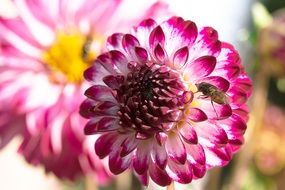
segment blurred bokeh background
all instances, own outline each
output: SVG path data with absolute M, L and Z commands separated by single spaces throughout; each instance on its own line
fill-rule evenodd
M 207 174 L 203 179 L 195 181 L 187 187 L 176 186 L 176 189 L 213 190 L 285 190 L 285 73 L 285 0 L 279 0 L 199 0 L 164 0 L 173 14 L 195 21 L 200 26 L 213 26 L 219 33 L 220 39 L 234 44 L 240 53 L 244 64 L 254 83 L 254 93 L 250 101 L 251 116 L 248 126 L 245 144 L 227 167 L 214 169 Z M 142 189 L 137 181 L 129 172 L 118 176 L 110 185 L 102 187 L 95 187 L 95 183 L 89 180 L 82 179 L 74 183 L 59 180 L 52 174 L 45 174 L 44 168 L 32 166 L 26 163 L 22 157 L 17 154 L 17 148 L 20 142 L 20 138 L 15 138 L 8 145 L 0 151 L 0 190 L 48 190 L 87 189 L 117 190 Z M 16 14 L 10 0 L 0 0 L 0 14 L 9 18 Z M 133 7 L 139 6 L 146 1 L 140 0 L 135 1 L 126 0 L 126 11 L 131 11 Z M 152 184 L 147 189 L 163 189 Z M 88 183 L 92 187 L 88 188 Z

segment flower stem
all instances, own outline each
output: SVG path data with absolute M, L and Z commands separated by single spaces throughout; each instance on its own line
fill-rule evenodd
M 174 183 L 173 181 L 168 187 L 167 185 L 167 190 L 175 190 Z

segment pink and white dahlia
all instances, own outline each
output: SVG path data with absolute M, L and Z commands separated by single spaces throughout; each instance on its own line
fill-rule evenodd
M 244 141 L 243 135 L 247 127 L 248 111 L 245 104 L 252 91 L 251 81 L 245 73 L 237 52 L 230 44 L 219 41 L 217 31 L 210 27 L 197 28 L 194 22 L 177 17 L 173 17 L 159 25 L 152 19 L 144 20 L 128 34 L 116 33 L 109 37 L 107 41 L 107 52 L 98 56 L 93 65 L 85 71 L 84 77 L 93 84 L 85 93 L 88 98 L 81 104 L 81 114 L 90 120 L 85 127 L 85 135 L 101 134 L 95 144 L 95 151 L 100 158 L 109 157 L 109 168 L 112 173 L 118 174 L 129 168 L 133 168 L 136 174 L 145 186 L 150 178 L 162 187 L 168 185 L 173 181 L 184 184 L 190 183 L 194 179 L 203 177 L 207 169 L 217 166 L 222 166 L 228 163 Z
M 0 117 L 0 147 L 4 147 L 15 134 L 22 134 L 23 141 L 19 150 L 30 163 L 43 165 L 48 172 L 52 172 L 57 176 L 61 178 L 75 179 L 76 177 L 86 173 L 95 174 L 99 183 L 104 183 L 110 179 L 109 174 L 100 160 L 91 149 L 94 138 L 86 137 L 83 132 L 83 125 L 88 121 L 79 115 L 79 107 L 84 98 L 85 84 L 83 80 L 83 71 L 91 64 L 90 60 L 94 59 L 99 54 L 106 35 L 115 28 L 123 30 L 142 18 L 151 16 L 166 8 L 164 4 L 158 3 L 150 4 L 139 10 L 137 14 L 125 16 L 122 7 L 125 1 L 117 0 L 53 0 L 49 1 L 41 0 L 14 0 L 14 4 L 18 15 L 14 18 L 6 18 L 0 17 Z

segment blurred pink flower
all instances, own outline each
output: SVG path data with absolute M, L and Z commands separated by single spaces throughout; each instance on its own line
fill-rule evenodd
M 271 70 L 272 74 L 278 77 L 283 77 L 285 73 L 285 35 L 284 31 L 285 25 L 285 9 L 280 9 L 273 13 L 273 21 L 267 26 L 261 29 L 259 33 L 258 44 L 258 48 L 261 55 L 261 59 L 267 64 L 269 69 Z
M 123 1 L 117 0 L 75 0 L 71 1 L 65 0 L 54 0 L 50 1 L 38 0 L 15 0 L 14 3 L 17 10 L 18 16 L 10 19 L 0 17 L 0 77 L 0 141 L 0 147 L 5 146 L 15 134 L 22 134 L 23 140 L 19 150 L 30 163 L 43 165 L 48 172 L 52 172 L 60 178 L 74 179 L 86 172 L 94 176 L 98 183 L 105 184 L 110 178 L 109 173 L 93 151 L 93 138 L 83 136 L 83 130 L 86 120 L 79 115 L 78 109 L 84 98 L 83 93 L 86 86 L 82 80 L 82 73 L 90 65 L 90 61 L 100 53 L 105 36 L 112 30 L 128 28 L 142 18 L 156 15 L 165 10 L 166 6 L 160 2 L 145 6 L 138 10 L 136 15 L 124 16 Z
M 85 127 L 85 135 L 102 134 L 95 143 L 96 154 L 101 158 L 109 157 L 109 167 L 112 173 L 118 174 L 132 167 L 144 185 L 148 184 L 148 177 L 161 186 L 169 185 L 173 181 L 184 184 L 190 183 L 194 179 L 203 177 L 207 169 L 217 166 L 222 166 L 228 163 L 244 141 L 243 135 L 247 127 L 248 111 L 245 104 L 252 91 L 251 81 L 245 73 L 237 51 L 229 44 L 219 41 L 217 31 L 210 27 L 197 28 L 194 22 L 177 17 L 173 17 L 159 25 L 152 19 L 142 21 L 139 26 L 134 28 L 131 34 L 115 33 L 107 39 L 107 52 L 98 56 L 93 65 L 85 71 L 84 77 L 93 84 L 85 93 L 88 98 L 81 104 L 81 114 L 90 120 Z
M 284 125 L 285 121 L 285 109 L 271 104 L 269 104 L 266 109 L 263 121 L 263 125 L 259 133 L 257 142 L 254 148 L 255 148 L 254 159 L 257 167 L 263 174 L 268 175 L 275 175 L 279 172 L 285 168 L 285 148 L 284 150 L 285 142 L 285 129 Z

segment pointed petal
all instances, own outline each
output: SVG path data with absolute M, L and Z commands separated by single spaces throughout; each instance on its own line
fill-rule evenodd
M 195 145 L 189 144 L 185 144 L 186 149 L 187 153 L 187 160 L 188 160 L 195 165 L 196 164 L 204 165 L 206 161 L 206 157 L 205 155 L 204 148 L 199 144 Z
M 170 185 L 170 184 L 172 180 L 169 176 L 166 171 L 162 170 L 155 164 L 151 162 L 150 161 L 149 170 L 149 174 L 152 180 L 156 183 L 161 186 L 165 186 Z
M 174 56 L 173 57 L 173 65 L 175 69 L 181 69 L 186 63 L 188 59 L 189 54 L 189 50 L 187 46 L 184 46 L 186 47 L 181 48 L 175 52 Z
M 85 126 L 84 131 L 85 135 L 98 134 L 96 133 L 112 131 L 117 130 L 120 128 L 119 123 L 119 119 L 117 118 L 108 117 L 104 117 L 100 119 L 99 118 L 101 117 L 95 117 L 95 118 L 90 120 Z
M 188 123 L 186 122 L 184 122 L 183 126 L 180 125 L 181 129 L 180 127 L 179 132 L 184 141 L 191 144 L 197 144 L 198 142 L 198 138 L 194 128 Z
M 110 133 L 106 133 L 101 135 L 97 140 L 95 144 L 95 149 L 96 153 L 99 157 L 101 159 L 107 156 L 112 150 L 113 145 L 115 144 L 118 139 L 119 135 L 117 132 L 112 132 Z
M 183 143 L 179 137 L 178 134 L 169 134 L 168 137 L 167 142 L 166 140 L 165 147 L 167 152 L 170 158 L 177 162 L 181 164 L 185 164 L 186 160 L 186 151 Z
M 219 89 L 220 90 L 224 92 L 225 92 L 229 89 L 230 85 L 230 82 L 224 78 L 223 78 L 219 76 L 211 76 L 204 78 L 200 81 L 199 80 L 199 84 L 201 82 L 205 82 L 213 85 Z
M 208 119 L 207 115 L 200 109 L 198 108 L 190 108 L 186 110 L 185 113 L 187 117 L 187 121 L 188 120 L 196 122 L 199 122 L 204 121 Z
M 188 63 L 185 68 L 183 75 L 184 75 L 185 80 L 190 81 L 195 81 L 203 78 L 203 77 L 207 76 L 214 70 L 216 63 L 216 58 L 212 56 L 203 56 L 198 58 L 192 62 Z
M 226 132 L 220 127 L 207 121 L 203 122 L 195 123 L 195 129 L 197 134 L 199 138 L 198 140 L 200 144 L 204 144 L 203 145 L 212 147 L 213 146 L 222 146 L 227 144 L 228 142 L 228 138 Z
M 151 148 L 151 142 L 146 140 L 140 140 L 144 142 L 141 142 L 139 143 L 136 150 L 133 160 L 133 166 L 135 170 L 138 174 L 142 174 L 148 169 L 149 165 L 150 157 L 150 153 L 149 155 Z
M 120 156 L 123 157 L 127 155 L 132 152 L 136 147 L 137 149 L 138 141 L 135 137 L 134 135 L 125 139 L 121 146 L 121 149 Z
M 156 44 L 160 44 L 163 48 L 165 42 L 165 38 L 164 33 L 161 27 L 160 26 L 156 26 L 158 27 L 154 28 L 150 34 L 149 39 L 149 45 L 151 49 L 153 49 L 158 45 Z
M 165 52 L 161 46 L 160 43 L 159 45 L 158 43 L 154 49 L 154 56 L 157 61 L 158 64 L 160 64 L 164 63 L 165 59 L 166 61 L 166 57 L 167 55 L 165 53 Z
M 162 146 L 156 143 L 154 143 L 153 148 L 151 154 L 153 162 L 162 170 L 164 170 L 167 163 L 168 157 L 168 156 L 165 149 L 164 145 L 162 145 Z
M 132 154 L 126 155 L 128 156 L 122 157 L 120 156 L 118 151 L 114 152 L 112 152 L 109 157 L 109 166 L 110 170 L 113 174 L 117 175 L 123 172 L 131 166 L 132 158 Z
M 95 86 L 92 86 L 85 91 L 85 95 L 89 98 L 93 99 L 93 100 L 101 102 L 104 101 L 108 101 L 116 103 L 117 102 L 113 96 L 109 88 L 105 86 L 97 85 L 93 85 Z
M 182 184 L 187 184 L 191 182 L 192 180 L 192 175 L 193 177 L 191 163 L 187 162 L 183 165 L 178 164 L 174 162 L 171 160 L 169 160 L 168 163 L 168 167 L 166 169 L 167 172 L 170 177 L 174 180 Z

